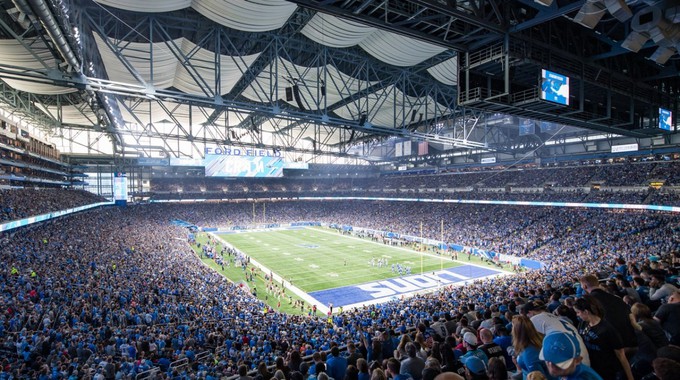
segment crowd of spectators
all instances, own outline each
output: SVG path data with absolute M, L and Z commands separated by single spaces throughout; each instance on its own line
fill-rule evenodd
M 539 191 L 519 191 L 515 192 L 499 191 L 432 191 L 400 190 L 396 191 L 364 190 L 342 191 L 304 191 L 298 192 L 284 191 L 211 193 L 189 193 L 185 192 L 153 194 L 149 199 L 154 200 L 195 200 L 199 199 L 214 200 L 263 199 L 293 199 L 301 197 L 354 197 L 443 199 L 473 201 L 514 201 L 537 202 L 570 202 L 644 204 L 670 206 L 680 206 L 680 191 L 666 191 L 662 192 L 641 188 L 636 191 L 600 190 L 593 190 L 586 192 L 578 189 L 562 190 L 556 191 L 551 189 Z
M 592 191 L 588 193 L 587 197 L 585 197 L 583 201 L 587 203 L 604 203 L 627 204 L 643 204 L 645 200 L 650 193 L 648 190 L 642 191 L 622 191 L 600 190 L 598 191 Z
M 414 202 L 360 201 L 334 202 L 311 201 L 281 201 L 277 202 L 256 203 L 253 212 L 253 203 L 203 203 L 193 204 L 189 207 L 181 204 L 167 204 L 163 206 L 171 214 L 182 220 L 186 220 L 201 226 L 216 227 L 225 229 L 267 223 L 283 223 L 293 220 L 322 221 L 420 237 L 420 223 L 423 223 L 423 237 L 439 240 L 442 220 L 444 227 L 443 239 L 447 242 L 513 255 L 524 256 L 544 245 L 557 244 L 553 249 L 561 252 L 573 247 L 580 249 L 599 244 L 601 238 L 605 233 L 625 237 L 628 245 L 633 246 L 633 239 L 645 237 L 643 232 L 649 229 L 658 234 L 666 228 L 671 228 L 665 235 L 670 235 L 669 243 L 673 241 L 672 230 L 677 224 L 679 218 L 673 214 L 657 212 L 631 213 L 581 208 L 460 204 L 422 204 Z M 648 228 L 649 220 L 657 222 L 663 227 Z M 644 242 L 650 250 L 655 240 L 647 238 Z M 588 229 L 603 230 L 598 236 Z M 621 227 L 610 226 L 609 223 L 620 224 Z
M 47 213 L 105 201 L 105 199 L 83 190 L 67 189 L 45 189 L 23 188 L 21 189 L 0 189 L 0 223 L 7 221 L 21 219 L 31 216 L 39 215 Z
M 633 293 L 640 297 L 636 307 L 648 306 L 650 315 L 641 314 L 636 334 L 640 350 L 628 352 L 627 362 L 636 379 L 654 371 L 663 380 L 664 367 L 680 366 L 655 349 L 678 350 L 657 336 L 659 347 L 646 345 L 645 332 L 658 327 L 671 343 L 678 344 L 680 294 L 675 290 L 680 246 L 680 215 L 655 212 L 610 212 L 602 210 L 482 205 L 430 205 L 384 202 L 267 202 L 266 222 L 314 220 L 416 234 L 422 221 L 427 237 L 438 238 L 440 221 L 445 220 L 446 240 L 539 259 L 548 265 L 543 269 L 474 282 L 428 294 L 350 310 L 333 316 L 330 324 L 326 317 L 280 314 L 261 303 L 248 292 L 203 265 L 187 244 L 187 231 L 170 223 L 175 218 L 201 225 L 245 225 L 260 221 L 252 219 L 252 204 L 135 205 L 125 208 L 107 207 L 0 235 L 0 249 L 3 265 L 0 275 L 0 379 L 130 379 L 155 367 L 165 379 L 215 379 L 230 375 L 248 379 L 247 371 L 258 369 L 258 378 L 288 380 L 332 378 L 354 380 L 366 375 L 381 379 L 430 379 L 441 371 L 476 378 L 517 368 L 524 379 L 535 370 L 550 378 L 564 371 L 586 371 L 579 360 L 597 346 L 589 332 L 603 321 L 614 324 L 613 316 L 597 315 L 598 308 L 578 303 L 584 292 L 593 295 L 605 290 L 633 304 Z M 558 310 L 564 321 L 572 320 L 589 352 L 573 351 L 569 358 L 540 350 L 545 329 L 531 326 L 542 307 Z M 339 360 L 338 347 L 354 349 L 353 362 Z M 585 274 L 610 279 L 597 291 Z M 414 342 L 406 342 L 399 353 L 396 334 L 406 335 Z M 316 353 L 311 368 L 298 357 Z M 614 351 L 627 347 L 612 337 Z M 491 355 L 492 341 L 503 348 Z M 402 361 L 388 359 L 396 354 Z
M 680 175 L 680 165 L 675 161 L 660 161 L 656 162 L 633 162 L 593 165 L 508 168 L 499 167 L 494 170 L 401 175 L 364 176 L 359 173 L 333 173 L 327 177 L 288 177 L 273 179 L 252 178 L 248 179 L 198 178 L 154 178 L 151 182 L 151 192 L 140 196 L 149 196 L 153 199 L 222 199 L 277 198 L 326 196 L 427 198 L 444 199 L 573 202 L 614 203 L 669 205 L 680 205 L 680 193 L 674 187 Z M 656 187 L 649 187 L 654 182 Z M 663 188 L 658 190 L 659 183 Z
M 661 205 L 676 206 L 680 206 L 680 192 L 661 190 L 663 191 L 656 191 L 651 194 L 647 201 L 650 204 Z

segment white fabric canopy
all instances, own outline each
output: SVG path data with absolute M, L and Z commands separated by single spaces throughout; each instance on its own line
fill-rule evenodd
M 409 122 L 413 111 L 417 122 L 420 113 L 422 113 L 424 118 L 430 118 L 436 115 L 440 116 L 449 114 L 451 111 L 445 106 L 437 103 L 430 97 L 412 97 L 405 94 L 393 86 L 389 87 L 359 99 L 335 111 L 338 115 L 346 119 L 354 120 L 358 120 L 360 113 L 367 111 L 367 121 L 375 125 L 387 127 L 402 128 L 404 125 L 395 125 L 395 120 L 403 120 Z M 395 109 L 397 110 L 397 115 L 393 114 Z
M 123 48 L 122 53 L 147 83 L 162 89 L 173 87 L 189 94 L 204 95 L 203 87 L 208 87 L 209 91 L 214 90 L 215 84 L 216 68 L 215 64 L 216 58 L 212 51 L 198 47 L 192 42 L 184 38 L 180 38 L 173 41 L 181 50 L 183 56 L 188 57 L 188 61 L 195 70 L 190 72 L 185 64 L 177 59 L 170 46 L 164 42 L 150 43 L 128 43 L 116 41 L 110 41 L 114 45 L 118 44 Z M 236 57 L 224 55 L 219 55 L 220 67 L 220 79 L 219 88 L 220 94 L 227 94 L 259 54 Z M 100 37 L 96 36 L 96 40 L 104 62 L 109 77 L 112 81 L 141 85 Z M 153 53 L 155 67 L 151 67 L 151 57 Z M 202 78 L 204 81 L 197 81 L 195 77 Z M 153 82 L 150 78 L 153 70 Z
M 93 33 L 109 81 L 137 86 L 148 85 L 150 89 L 176 89 L 184 93 L 212 99 L 218 95 L 242 96 L 252 101 L 270 105 L 276 102 L 287 102 L 291 107 L 314 111 L 323 109 L 360 93 L 365 95 L 339 108 L 331 107 L 328 111 L 348 120 L 358 120 L 363 112 L 367 112 L 369 122 L 376 126 L 401 128 L 412 120 L 444 115 L 452 111 L 430 98 L 409 97 L 392 85 L 369 94 L 365 91 L 380 82 L 354 78 L 332 66 L 304 66 L 293 62 L 297 58 L 282 54 L 268 62 L 261 62 L 265 66 L 240 94 L 229 93 L 262 53 L 243 56 L 216 55 L 213 51 L 198 46 L 189 37 L 157 42 L 131 42 L 102 37 Z M 311 128 L 286 132 L 280 130 L 297 121 L 272 118 L 257 125 L 260 141 L 254 138 L 250 121 L 244 129 L 235 127 L 248 118 L 250 112 L 222 112 L 205 128 L 208 118 L 216 112 L 213 108 L 151 100 L 127 99 L 120 96 L 117 100 L 126 129 L 135 132 L 135 137 L 126 132 L 121 134 L 126 144 L 163 146 L 162 139 L 143 133 L 152 123 L 154 132 L 170 136 L 183 134 L 177 124 L 194 136 L 218 139 L 235 132 L 240 141 L 247 142 L 284 145 L 283 141 L 294 138 L 312 148 L 311 138 L 329 144 L 340 143 L 342 136 L 333 128 Z M 313 42 L 336 49 L 358 47 L 387 65 L 405 67 L 417 65 L 445 51 L 443 47 L 326 14 L 316 13 L 299 32 Z M 282 0 L 94 0 L 99 4 L 132 12 L 153 13 L 171 12 L 191 8 L 209 20 L 229 28 L 225 33 L 232 33 L 236 30 L 255 33 L 277 30 L 285 24 L 297 9 L 295 4 Z M 25 40 L 35 45 L 34 56 L 16 40 L 0 40 L 0 54 L 4 65 L 45 70 L 41 60 L 50 68 L 56 68 L 58 63 L 42 40 Z M 452 58 L 427 69 L 431 76 L 445 85 L 456 85 L 458 81 L 458 58 Z M 87 107 L 82 114 L 75 106 L 63 106 L 59 112 L 64 123 L 91 126 L 97 123 L 97 117 Z M 7 84 L 23 91 L 44 94 L 57 94 L 76 91 L 72 88 L 6 79 Z M 311 54 L 300 61 L 320 65 L 325 61 Z M 38 105 L 42 112 L 57 116 L 57 107 Z M 194 151 L 190 141 L 180 141 L 182 151 Z M 132 67 L 137 77 L 128 70 L 121 59 L 121 54 Z M 383 70 L 376 69 L 371 78 L 380 77 Z
M 94 0 L 98 3 L 115 8 L 129 10 L 129 11 L 138 12 L 155 13 L 168 12 L 187 8 L 191 6 L 193 0 L 146 0 L 142 1 L 136 0 Z
M 62 123 L 86 126 L 92 126 L 97 124 L 97 118 L 96 116 L 89 107 L 81 107 L 82 111 L 75 106 L 71 105 L 53 106 L 46 106 L 42 104 L 36 103 L 35 106 L 54 119 L 58 119 L 57 115 L 60 111 Z
M 412 66 L 445 51 L 445 48 L 411 38 L 380 30 L 373 33 L 361 43 L 359 46 L 376 58 L 389 64 L 402 67 Z
M 343 48 L 357 45 L 378 29 L 358 23 L 341 19 L 337 17 L 321 13 L 317 13 L 300 32 L 310 39 L 322 45 L 339 48 Z
M 94 0 L 101 4 L 120 9 L 149 13 L 158 13 L 174 11 L 190 7 L 212 21 L 233 29 L 252 32 L 260 32 L 278 29 L 284 24 L 296 9 L 296 5 L 284 0 L 147 0 L 143 1 L 137 0 Z
M 151 123 L 160 131 L 164 133 L 169 133 L 174 126 L 170 116 L 166 113 L 165 109 L 167 109 L 172 113 L 172 117 L 181 123 L 181 125 L 187 129 L 191 126 L 196 127 L 202 126 L 213 112 L 212 108 L 193 106 L 179 104 L 170 102 L 163 102 L 163 106 L 155 102 L 145 102 L 139 103 L 131 101 L 128 103 L 118 103 L 123 119 L 127 122 L 135 124 L 144 125 Z M 217 126 L 233 126 L 238 124 L 250 114 L 247 112 L 241 112 L 230 111 L 222 112 L 212 123 Z
M 228 93 L 259 55 L 259 53 L 251 55 L 238 57 L 223 55 L 219 55 L 220 79 L 219 90 L 221 95 Z M 191 54 L 189 61 L 200 77 L 204 79 L 211 88 L 215 86 L 216 67 L 215 62 L 216 57 L 214 52 L 203 48 L 199 48 L 192 42 L 183 38 L 182 45 L 182 50 L 185 55 Z M 176 88 L 186 93 L 199 95 L 204 94 L 203 90 L 192 76 L 186 66 L 177 61 L 177 66 L 176 75 L 173 83 Z
M 13 39 L 9 40 L 0 40 L 0 55 L 3 65 L 9 70 L 14 70 L 10 66 L 16 66 L 17 68 L 32 69 L 46 71 L 44 70 L 56 69 L 57 63 L 52 54 L 47 48 L 42 40 L 28 38 L 24 40 L 26 44 L 30 46 L 35 56 L 23 45 L 18 41 Z M 38 94 L 49 95 L 53 95 L 70 93 L 77 90 L 69 87 L 64 87 L 48 84 L 38 83 L 22 80 L 3 78 L 8 85 L 17 90 Z M 17 70 L 15 71 L 19 74 L 25 70 Z M 41 62 L 41 59 L 45 63 L 45 67 Z
M 446 50 L 446 48 L 389 32 L 379 30 L 375 28 L 318 12 L 300 32 L 317 43 L 332 47 L 343 48 L 357 45 L 376 58 L 386 63 L 401 67 L 415 65 Z
M 195 10 L 210 19 L 220 24 L 234 29 L 253 32 L 260 32 L 278 29 L 283 25 L 297 8 L 295 4 L 282 0 L 194 0 L 192 6 Z
M 115 45 L 119 44 L 123 48 L 122 53 L 128 61 L 136 70 L 146 83 L 154 86 L 158 88 L 167 88 L 172 86 L 176 75 L 177 61 L 169 47 L 163 42 L 151 43 L 137 43 L 111 40 L 110 42 Z M 140 85 L 142 84 L 127 70 L 116 55 L 96 33 L 95 38 L 97 44 L 108 75 L 109 79 L 113 81 Z M 174 40 L 174 44 L 181 44 L 184 38 Z M 151 55 L 153 55 L 153 68 L 151 64 Z
M 458 56 L 450 59 L 432 67 L 427 70 L 435 79 L 442 83 L 449 85 L 458 85 Z
M 333 104 L 359 91 L 376 83 L 360 80 L 347 75 L 339 71 L 334 66 L 318 67 L 308 67 L 296 65 L 279 57 L 278 62 L 273 62 L 270 66 L 261 72 L 257 80 L 244 91 L 243 95 L 252 100 L 260 102 L 270 102 L 278 99 L 297 107 L 296 99 L 286 100 L 286 88 L 292 88 L 296 83 L 299 93 L 301 102 L 306 110 L 323 108 L 325 104 Z M 325 97 L 321 92 L 321 86 L 316 86 L 321 80 L 325 85 Z M 274 65 L 278 65 L 278 76 L 276 76 L 277 71 L 274 69 Z

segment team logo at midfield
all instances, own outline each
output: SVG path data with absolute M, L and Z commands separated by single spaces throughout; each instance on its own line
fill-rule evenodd
M 319 248 L 319 245 L 313 244 L 300 244 L 299 246 L 304 248 L 313 249 Z

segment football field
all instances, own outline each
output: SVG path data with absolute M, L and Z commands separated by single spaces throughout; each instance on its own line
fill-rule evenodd
M 500 270 L 481 265 L 476 257 L 468 263 L 466 254 L 464 261 L 453 261 L 449 254 L 441 255 L 431 252 L 422 254 L 411 249 L 391 246 L 355 237 L 340 234 L 334 230 L 322 228 L 295 228 L 264 231 L 242 231 L 216 234 L 216 236 L 252 258 L 253 263 L 261 267 L 265 273 L 271 272 L 293 286 L 298 295 L 315 304 L 324 305 L 348 306 L 386 301 L 395 296 L 429 290 L 454 283 L 463 283 L 477 278 L 498 275 Z

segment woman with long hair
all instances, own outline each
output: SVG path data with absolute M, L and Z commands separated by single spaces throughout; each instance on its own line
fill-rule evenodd
M 388 379 L 383 369 L 381 368 L 376 368 L 376 369 L 372 371 L 371 378 L 370 380 L 388 380 Z
M 382 349 L 382 343 L 379 339 L 375 338 L 371 341 L 370 349 L 368 353 L 368 358 L 369 362 L 375 361 L 380 362 L 381 362 L 383 358 Z
M 405 350 L 405 347 L 407 343 L 412 342 L 412 340 L 409 335 L 409 334 L 404 333 L 401 337 L 400 342 L 396 349 L 394 351 L 393 355 L 397 360 L 401 360 L 407 358 L 408 356 Z
M 441 343 L 435 341 L 432 346 L 432 349 L 427 359 L 432 358 L 436 359 L 439 363 L 443 363 L 443 357 L 441 351 Z
M 300 353 L 298 350 L 294 350 L 290 353 L 287 364 L 291 372 L 292 371 L 299 371 L 300 369 L 300 365 L 302 362 L 302 358 Z
M 422 332 L 418 331 L 415 336 L 414 342 L 419 349 L 418 348 L 417 356 L 424 360 L 425 361 L 429 355 L 429 351 L 431 347 L 430 348 L 431 345 L 426 341 Z
M 526 380 L 528 374 L 535 371 L 539 371 L 547 378 L 549 378 L 547 367 L 544 361 L 539 359 L 539 355 L 542 345 L 543 335 L 538 332 L 529 318 L 523 315 L 515 315 L 512 320 L 512 340 L 515 353 L 517 355 L 516 362 L 517 366 L 521 371 L 524 380 Z
M 575 301 L 574 308 L 577 315 L 582 321 L 579 325 L 579 334 L 581 335 L 589 353 L 592 369 L 596 371 L 603 379 L 620 379 L 625 378 L 629 380 L 633 380 L 632 370 L 624 352 L 624 344 L 619 334 L 613 326 L 604 319 L 604 309 L 598 300 L 589 295 L 585 295 Z
M 263 380 L 270 380 L 273 376 L 273 374 L 269 371 L 265 362 L 261 362 L 258 364 L 257 371 L 257 375 L 261 375 Z
M 505 363 L 501 358 L 497 357 L 493 357 L 489 359 L 489 361 L 487 370 L 487 374 L 490 380 L 508 380 L 508 372 Z
M 633 315 L 637 324 L 641 329 L 642 332 L 650 339 L 654 346 L 654 352 L 660 348 L 669 345 L 669 341 L 663 329 L 658 321 L 653 318 L 651 310 L 647 305 L 640 303 L 635 303 L 631 308 L 631 312 Z
M 440 352 L 441 350 L 442 358 L 441 364 L 442 366 L 442 372 L 453 372 L 459 367 L 457 364 L 457 360 L 455 356 L 454 351 L 452 347 L 449 343 L 444 343 L 441 347 Z

